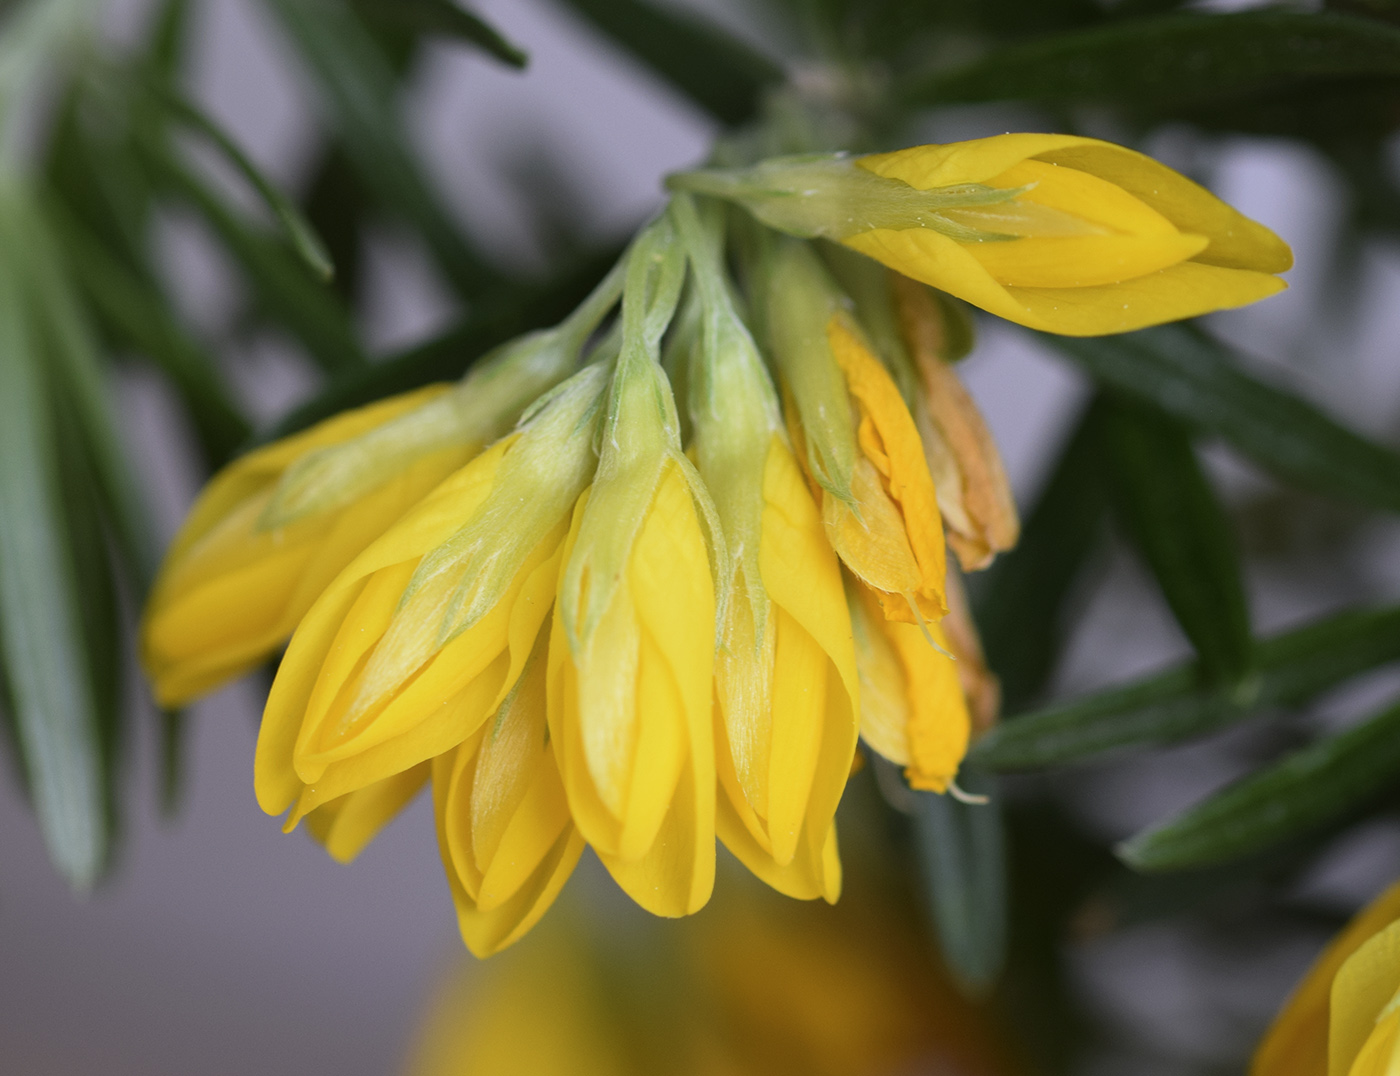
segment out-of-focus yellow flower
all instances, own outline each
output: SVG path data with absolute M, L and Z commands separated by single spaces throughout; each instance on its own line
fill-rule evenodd
M 937 620 L 947 612 L 943 592 L 945 548 L 936 494 L 916 425 L 894 382 L 843 305 L 838 290 L 807 245 L 783 240 L 772 249 L 767 270 L 765 320 L 774 355 L 790 398 L 787 419 L 792 441 L 819 491 L 827 538 L 847 568 L 879 594 L 885 617 L 911 623 Z
M 997 446 L 979 410 L 946 357 L 945 313 L 929 288 L 893 272 L 890 281 L 905 345 L 916 365 L 921 407 L 915 412 L 950 545 L 965 572 L 987 568 L 996 554 L 1013 548 L 1019 537 L 1019 517 Z
M 672 185 L 737 200 L 767 224 L 798 236 L 834 238 L 911 278 L 925 282 L 1013 322 L 1070 336 L 1116 333 L 1252 303 L 1285 287 L 1275 275 L 1292 266 L 1291 252 L 1279 238 L 1184 177 L 1142 154 L 1099 140 L 1066 135 L 1008 134 L 958 143 L 922 146 L 879 155 L 777 158 L 746 169 L 687 173 L 671 178 Z
M 1251 1076 L 1392 1076 L 1400 1075 L 1400 886 L 1397 882 L 1363 910 L 1327 948 L 1294 991 L 1256 1051 L 1250 1070 Z
M 338 817 L 322 825 L 332 850 L 352 854 L 400 797 L 379 783 L 393 779 L 392 789 L 406 789 L 412 780 L 406 773 L 462 744 L 496 715 L 499 723 L 508 720 L 511 698 L 550 609 L 570 512 L 597 462 L 592 438 L 609 371 L 587 367 L 526 415 L 521 431 L 503 440 L 446 480 L 350 564 L 322 594 L 295 632 L 269 696 L 256 754 L 255 785 L 260 805 L 274 815 L 293 807 L 287 826 L 323 806 Z M 335 838 L 344 813 L 369 820 L 348 827 L 342 843 Z M 355 803 L 335 803 L 353 794 Z
M 597 941 L 598 927 L 558 920 L 486 968 L 465 966 L 453 972 L 429 1007 L 406 1076 L 563 1076 L 897 1076 L 908 1073 L 1007 1076 L 1016 1071 L 986 1011 L 963 999 L 937 970 L 906 909 L 853 894 L 837 906 L 779 904 L 777 898 L 731 878 L 707 915 L 674 927 L 666 945 L 630 938 Z
M 662 216 L 640 235 L 629 256 L 622 312 L 622 348 L 614 370 L 596 477 L 587 496 L 580 498 L 567 542 L 549 646 L 547 706 L 550 735 L 575 823 L 621 887 L 648 911 L 667 916 L 689 915 L 704 904 L 713 888 L 715 823 L 714 735 L 711 710 L 715 625 L 715 590 L 701 515 L 708 500 L 688 459 L 681 453 L 675 404 L 658 360 L 660 339 L 670 323 L 685 275 L 685 256 L 669 217 Z M 711 526 L 712 543 L 723 543 Z
M 622 277 L 615 271 L 559 327 L 525 335 L 482 360 L 458 386 L 434 385 L 344 413 L 238 459 L 218 474 L 203 491 L 169 550 L 146 609 L 142 629 L 142 657 L 161 705 L 180 705 L 267 660 L 287 639 L 324 588 L 365 548 L 437 484 L 509 429 L 530 401 L 571 373 L 585 340 L 616 301 Z
M 698 337 L 689 360 L 689 401 L 697 466 L 713 498 L 730 558 L 729 593 L 716 656 L 715 693 L 719 714 L 716 756 L 722 794 L 717 805 L 718 835 L 743 863 L 771 885 L 792 897 L 837 899 L 841 884 L 833 817 L 850 769 L 858 730 L 856 672 L 839 566 L 824 534 L 821 516 L 784 436 L 777 398 L 753 339 L 737 313 L 719 263 L 717 219 L 706 229 L 684 194 L 672 204 L 690 253 L 700 312 Z

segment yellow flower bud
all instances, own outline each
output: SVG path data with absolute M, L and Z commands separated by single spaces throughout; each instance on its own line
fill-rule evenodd
M 520 433 L 507 438 L 451 476 L 353 561 L 322 594 L 297 629 L 273 684 L 258 742 L 255 776 L 259 803 L 275 815 L 295 803 L 288 828 L 306 812 L 434 757 L 462 743 L 496 711 L 517 680 L 549 610 L 570 510 L 597 463 L 592 441 L 608 370 L 589 366 L 528 413 Z
M 891 273 L 891 285 L 907 349 L 917 366 L 922 406 L 915 411 L 949 542 L 966 572 L 986 568 L 997 553 L 1013 548 L 1019 537 L 1019 518 L 1000 454 L 980 412 L 944 353 L 944 312 L 929 289 L 908 278 Z
M 688 198 L 681 194 L 672 207 L 689 247 L 700 311 L 697 342 L 690 355 L 689 400 L 698 470 L 713 497 L 730 559 L 731 577 L 715 665 L 715 690 L 720 716 L 716 756 L 722 794 L 717 805 L 717 833 L 739 860 L 778 890 L 796 897 L 837 899 L 841 881 L 833 817 L 848 775 L 858 730 L 855 667 L 839 567 L 825 536 L 820 514 L 783 434 L 776 396 L 755 344 L 735 309 L 718 257 L 718 219 L 706 231 Z
M 585 842 L 573 823 L 546 726 L 545 649 L 539 643 L 520 679 L 489 722 L 469 740 L 432 763 L 438 837 L 463 939 L 475 956 L 486 957 L 514 943 L 538 921 L 559 893 L 580 857 Z
M 701 513 L 712 516 L 692 466 L 681 452 L 675 404 L 658 361 L 660 339 L 673 314 L 685 273 L 685 258 L 668 217 L 660 217 L 638 238 L 629 256 L 622 312 L 622 347 L 615 368 L 595 483 L 578 505 L 565 552 L 549 650 L 547 721 L 575 823 L 622 888 L 643 907 L 663 916 L 689 915 L 705 903 L 713 886 L 715 779 L 711 708 L 716 600 Z
M 142 659 L 161 705 L 178 706 L 265 661 L 288 637 L 312 603 L 334 576 L 389 525 L 481 447 L 475 439 L 455 440 L 429 447 L 408 460 L 392 475 L 348 504 L 270 527 L 264 521 L 283 479 L 298 463 L 374 435 L 441 403 L 452 390 L 439 384 L 345 413 L 234 461 L 208 484 L 173 542 L 149 600 L 142 626 Z
M 1295 990 L 1258 1047 L 1250 1068 L 1250 1076 L 1391 1076 L 1400 1069 L 1400 886 L 1397 882 L 1378 897 L 1351 922 L 1324 951 Z
M 853 581 L 848 590 L 860 683 L 861 737 L 872 750 L 904 769 L 913 788 L 944 793 L 957 772 L 969 742 L 971 721 L 957 666 L 949 650 L 949 639 L 940 623 L 927 626 L 939 648 L 932 647 L 916 626 L 886 620 L 871 589 Z
M 1065 335 L 1096 335 L 1121 332 L 1252 303 L 1285 287 L 1276 275 L 1292 266 L 1291 252 L 1279 238 L 1181 175 L 1137 152 L 1094 139 L 1063 135 L 1009 134 L 959 143 L 923 146 L 865 157 L 778 158 L 747 169 L 686 173 L 671 178 L 672 185 L 738 201 L 769 225 L 798 236 L 834 238 L 905 275 L 938 288 L 1013 322 Z

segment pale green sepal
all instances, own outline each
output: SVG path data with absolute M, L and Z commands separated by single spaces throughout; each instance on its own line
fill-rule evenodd
M 417 408 L 342 444 L 325 447 L 296 462 L 282 477 L 258 523 L 263 530 L 283 527 L 304 518 L 336 510 L 361 498 L 427 454 L 451 446 L 484 446 L 506 433 L 529 404 L 572 372 L 584 343 L 617 300 L 625 273 L 620 262 L 567 319 L 552 329 L 535 331 L 508 342 L 478 362 L 456 387 Z
M 773 438 L 783 436 L 777 396 L 752 335 L 738 313 L 719 255 L 723 218 L 707 213 L 702 217 L 689 197 L 681 193 L 673 199 L 672 210 L 687 248 L 701 310 L 699 337 L 690 362 L 688 400 L 694 432 L 693 444 L 700 476 L 714 500 L 729 559 L 728 569 L 716 577 L 726 601 L 718 622 L 717 685 L 723 700 L 722 713 L 739 778 L 751 803 L 763 803 L 761 785 L 768 771 L 766 749 L 771 739 L 771 679 L 775 633 L 770 600 L 762 581 L 760 566 L 765 472 Z
M 577 657 L 587 648 L 624 575 L 628 558 L 667 462 L 682 458 L 677 414 L 668 381 L 659 364 L 659 344 L 675 312 L 686 271 L 686 258 L 669 217 L 663 214 L 640 233 L 630 249 L 622 306 L 622 347 L 614 369 L 606 417 L 602 425 L 597 473 L 570 560 L 564 571 L 559 594 L 561 618 L 572 650 Z
M 852 409 L 844 377 L 836 361 L 826 333 L 830 318 L 845 307 L 844 299 L 809 244 L 781 238 L 767 250 L 762 271 L 764 312 L 771 350 L 786 387 L 793 397 L 802 425 L 811 477 L 823 488 L 848 503 L 854 502 L 850 487 L 856 461 L 856 435 Z
M 668 176 L 668 187 L 725 199 L 743 205 L 764 224 L 795 237 L 841 240 L 870 230 L 927 228 L 961 242 L 1005 241 L 1025 236 L 1078 235 L 1097 230 L 1086 222 L 1066 213 L 1017 198 L 1029 187 L 1003 189 L 975 183 L 921 190 L 895 178 L 883 177 L 862 168 L 847 153 L 772 158 L 747 168 L 701 170 Z
M 596 431 L 610 372 L 607 366 L 587 366 L 554 391 L 543 406 L 534 411 L 501 462 L 488 497 L 457 532 L 423 557 L 404 591 L 391 622 L 369 658 L 359 694 L 347 712 L 347 724 L 400 684 L 451 640 L 474 625 L 497 604 L 532 552 L 566 518 L 594 475 Z

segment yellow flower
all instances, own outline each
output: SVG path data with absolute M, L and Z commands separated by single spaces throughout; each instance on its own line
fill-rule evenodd
M 502 708 L 520 677 L 550 608 L 570 511 L 597 462 L 591 439 L 608 371 L 587 367 L 528 413 L 520 432 L 505 439 L 448 478 L 352 562 L 321 595 L 295 632 L 269 696 L 256 754 L 255 787 L 262 809 L 276 815 L 292 807 L 288 829 L 309 812 L 402 773 L 460 745 Z
M 715 776 L 711 709 L 716 601 L 701 513 L 708 501 L 688 459 L 681 453 L 674 401 L 658 360 L 660 339 L 672 317 L 685 275 L 685 257 L 666 215 L 642 232 L 630 254 L 622 311 L 622 348 L 614 370 L 595 483 L 577 506 L 567 542 L 549 646 L 547 704 L 549 729 L 575 824 L 623 889 L 646 909 L 667 917 L 689 914 L 705 904 L 714 882 Z
M 774 354 L 790 398 L 787 419 L 792 441 L 820 492 L 822 515 L 829 541 L 847 568 L 879 594 L 885 617 L 912 623 L 936 620 L 946 612 L 943 590 L 945 547 L 936 494 L 917 427 L 894 382 L 843 305 L 841 296 L 807 245 L 785 241 L 774 248 L 769 261 L 765 316 Z
M 486 957 L 515 942 L 538 921 L 559 893 L 579 859 L 585 842 L 573 823 L 546 724 L 544 647 L 538 644 L 520 679 L 487 725 L 461 745 L 432 761 L 434 800 L 439 845 L 457 911 L 460 932 L 469 949 L 478 957 Z
M 893 272 L 889 276 L 906 347 L 916 365 L 920 398 L 916 415 L 948 540 L 965 572 L 987 568 L 996 554 L 1013 548 L 1019 537 L 1019 519 L 1000 454 L 980 412 L 945 355 L 946 338 L 945 315 L 934 294 L 923 285 Z
M 715 667 L 717 762 L 721 788 L 717 809 L 718 835 L 742 862 L 772 886 L 793 897 L 837 899 L 841 885 L 833 817 L 850 769 L 858 730 L 855 664 L 838 562 L 826 539 L 820 514 L 783 434 L 777 399 L 756 346 L 729 295 L 719 262 L 717 219 L 705 230 L 689 199 L 681 195 L 672 206 L 689 250 L 700 310 L 698 339 L 689 359 L 689 401 L 697 466 L 715 502 L 730 561 L 730 578 Z
M 890 1076 L 902 1073 L 955 1073 L 961 1076 L 1009 1076 L 1017 1070 L 988 1011 L 960 997 L 931 959 L 909 909 L 857 892 L 837 906 L 791 906 L 735 877 L 706 916 L 676 925 L 663 946 L 615 914 L 584 922 L 580 910 L 555 922 L 487 968 L 465 964 L 451 971 L 425 1013 L 407 1068 L 408 1076 L 471 1076 L 496 1073 L 553 1076 Z
M 1066 135 L 1010 134 L 854 158 L 839 156 L 771 159 L 749 169 L 687 173 L 672 178 L 670 184 L 739 201 L 767 224 L 798 236 L 834 238 L 894 269 L 1019 324 L 1071 336 L 1116 333 L 1252 303 L 1285 287 L 1275 275 L 1291 267 L 1291 253 L 1280 239 L 1178 173 L 1134 151 L 1099 140 Z
M 204 490 L 172 544 L 151 596 L 142 626 L 142 657 L 161 705 L 177 706 L 260 664 L 276 651 L 330 580 L 393 521 L 480 448 L 470 441 L 447 442 L 419 454 L 349 503 L 272 526 L 265 522 L 282 480 L 297 463 L 368 437 L 443 401 L 450 388 L 438 384 L 333 417 L 308 430 L 241 457 L 218 474 Z
M 1250 1070 L 1251 1076 L 1395 1076 L 1400 1073 L 1400 885 L 1392 885 L 1356 917 L 1325 950 L 1295 990 L 1256 1051 Z
M 180 705 L 267 660 L 285 642 L 322 591 L 356 556 L 437 484 L 511 427 L 526 405 L 573 370 L 581 346 L 617 299 L 621 275 L 615 271 L 559 327 L 522 336 L 481 361 L 458 386 L 434 385 L 344 413 L 238 459 L 218 474 L 203 491 L 169 550 L 147 606 L 142 627 L 142 658 L 161 705 Z

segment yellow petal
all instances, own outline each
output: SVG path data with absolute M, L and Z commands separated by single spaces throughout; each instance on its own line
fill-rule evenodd
M 1400 1010 L 1393 1010 L 1378 1020 L 1348 1071 L 1347 1076 L 1397 1076 L 1400 1072 L 1400 1056 L 1396 1053 L 1400 1044 Z
M 1330 991 L 1338 970 L 1366 941 L 1400 916 L 1400 882 L 1387 889 L 1365 909 L 1330 943 L 1295 989 L 1256 1051 L 1250 1070 L 1251 1076 L 1313 1076 L 1326 1070 Z
M 1400 922 L 1393 922 L 1370 937 L 1349 956 L 1338 971 L 1331 987 L 1328 1045 L 1328 1076 L 1347 1076 L 1354 1071 L 1353 1064 L 1376 1029 L 1377 1020 L 1400 989 Z M 1384 1068 L 1374 1068 L 1371 1072 L 1384 1073 Z
M 861 415 L 858 436 L 864 454 L 880 472 L 886 494 L 898 509 L 903 531 L 917 568 L 919 581 L 913 593 L 925 618 L 937 619 L 947 612 L 942 593 L 945 570 L 944 538 L 935 491 L 917 428 L 890 375 L 841 317 L 833 316 L 827 327 L 829 342 Z M 888 528 L 877 513 L 876 504 L 857 501 L 862 525 L 873 537 Z M 887 616 L 913 621 L 913 613 L 896 602 L 883 602 Z M 851 539 L 857 532 L 848 525 L 842 529 L 852 551 L 861 547 Z M 847 562 L 862 577 L 861 565 Z
M 963 245 L 928 229 L 913 230 L 876 230 L 859 234 L 845 241 L 847 245 L 910 277 L 950 293 L 1003 318 L 1033 328 L 1072 336 L 1090 336 L 1124 332 L 1222 309 L 1244 306 L 1285 289 L 1285 282 L 1267 273 L 1188 261 L 1123 283 L 1077 288 L 1008 288 L 1000 284 Z
M 430 764 L 425 762 L 328 803 L 311 813 L 307 819 L 308 828 L 316 839 L 321 842 L 330 856 L 338 862 L 347 864 L 353 861 L 368 843 L 418 794 L 430 775 Z

